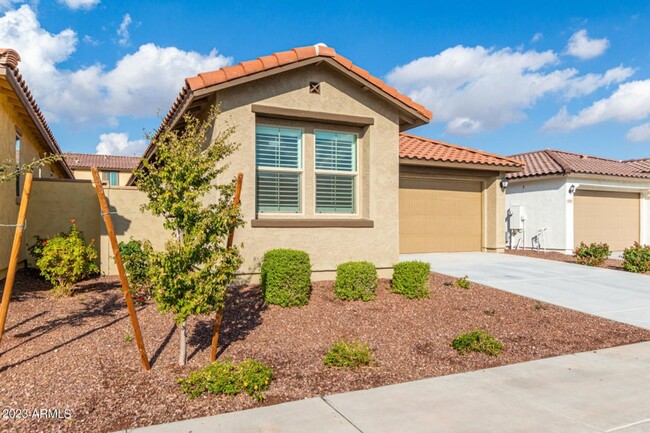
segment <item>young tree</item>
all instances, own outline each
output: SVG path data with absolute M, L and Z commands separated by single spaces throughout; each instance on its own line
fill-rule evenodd
M 30 172 L 36 169 L 55 162 L 61 160 L 61 155 L 47 155 L 39 159 L 36 159 L 31 162 L 17 166 L 15 161 L 10 160 L 4 161 L 0 161 L 0 183 L 8 182 L 25 173 Z
M 209 139 L 213 124 L 217 128 L 218 109 L 212 107 L 205 121 L 186 114 L 182 128 L 171 130 L 164 127 L 150 140 L 156 148 L 153 162 L 144 161 L 142 169 L 135 171 L 136 183 L 139 189 L 147 194 L 149 202 L 142 207 L 165 219 L 164 227 L 172 232 L 172 240 L 168 241 L 164 251 L 155 253 L 152 260 L 151 279 L 155 299 L 162 312 L 173 312 L 181 334 L 180 342 L 179 365 L 186 365 L 186 320 L 190 315 L 209 314 L 223 308 L 228 285 L 234 281 L 235 275 L 242 261 L 237 247 L 227 248 L 226 243 L 230 231 L 244 224 L 240 212 L 232 203 L 236 179 L 220 184 L 217 179 L 227 168 L 224 160 L 239 147 L 229 140 L 235 128 L 228 127 L 219 132 L 215 139 Z

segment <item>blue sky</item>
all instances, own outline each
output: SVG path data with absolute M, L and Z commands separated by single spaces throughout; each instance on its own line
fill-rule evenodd
M 144 147 L 143 133 L 159 126 L 158 112 L 165 113 L 181 88 L 185 77 L 277 51 L 323 42 L 434 111 L 434 121 L 413 133 L 506 155 L 543 148 L 555 148 L 621 159 L 650 157 L 650 2 L 644 1 L 437 2 L 283 1 L 253 2 L 153 1 L 122 2 L 90 0 L 28 1 L 0 0 L 0 46 L 15 48 L 23 57 L 20 68 L 64 151 L 138 154 Z

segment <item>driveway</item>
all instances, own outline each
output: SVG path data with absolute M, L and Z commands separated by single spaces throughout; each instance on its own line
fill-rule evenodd
M 513 255 L 489 253 L 435 253 L 400 255 L 401 261 L 418 260 L 430 262 L 432 271 L 456 277 L 467 275 L 471 281 L 542 301 L 644 328 L 650 329 L 650 277 L 625 272 Z

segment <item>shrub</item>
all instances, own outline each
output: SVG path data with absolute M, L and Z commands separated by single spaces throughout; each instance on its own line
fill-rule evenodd
M 625 249 L 623 255 L 624 262 L 623 263 L 623 267 L 626 271 L 640 273 L 650 272 L 650 245 L 642 245 L 637 242 L 635 242 L 633 246 Z
M 261 267 L 261 286 L 264 298 L 267 303 L 279 305 L 285 307 L 306 305 L 309 301 L 311 290 L 311 268 L 309 256 L 306 252 L 287 249 L 276 249 L 265 252 Z
M 78 231 L 75 221 L 71 219 L 72 225 L 68 233 L 60 234 L 53 238 L 46 241 L 42 249 L 41 256 L 36 263 L 43 277 L 53 285 L 52 291 L 56 295 L 71 295 L 74 284 L 91 275 L 99 272 L 96 262 L 97 253 L 93 246 L 94 240 L 87 244 L 84 239 L 82 233 Z
M 258 401 L 264 400 L 263 392 L 269 388 L 273 375 L 272 369 L 261 362 L 252 359 L 248 359 L 238 364 L 232 362 L 232 360 L 216 361 L 204 368 L 193 372 L 186 378 L 180 378 L 176 381 L 181 385 L 182 392 L 188 395 L 190 399 L 196 398 L 206 392 L 217 394 L 234 395 L 245 392 Z
M 583 242 L 581 242 L 579 246 L 575 249 L 574 254 L 576 258 L 576 263 L 589 266 L 601 266 L 611 253 L 608 243 L 592 243 L 588 245 Z
M 35 262 L 36 262 L 41 258 L 43 254 L 43 250 L 49 239 L 48 238 L 44 238 L 40 236 L 34 236 L 35 241 L 32 245 L 27 244 L 27 250 L 31 257 L 32 256 Z M 59 236 L 64 236 L 64 233 L 60 233 Z
M 353 368 L 363 366 L 367 366 L 372 363 L 374 356 L 372 352 L 365 343 L 358 341 L 348 342 L 343 339 L 335 341 L 335 342 L 325 355 L 323 362 L 327 367 L 346 367 Z
M 378 281 L 378 277 L 376 268 L 372 263 L 361 261 L 363 262 L 349 262 L 341 264 L 337 268 L 337 273 L 334 291 L 335 297 L 344 300 L 358 300 L 369 301 L 375 298 Z
M 462 288 L 468 290 L 471 288 L 471 283 L 469 280 L 467 275 L 457 279 L 454 284 L 457 287 Z
M 452 347 L 458 351 L 462 355 L 463 355 L 469 352 L 478 352 L 493 356 L 496 356 L 500 354 L 504 346 L 502 343 L 492 336 L 487 331 L 480 329 L 474 329 L 474 331 L 462 333 L 453 340 Z
M 393 278 L 391 283 L 393 292 L 398 293 L 409 299 L 419 299 L 428 297 L 430 293 L 429 285 L 430 263 L 415 261 L 397 263 L 394 267 Z
M 118 245 L 128 280 L 131 293 L 136 304 L 144 304 L 151 296 L 151 287 L 149 277 L 150 260 L 153 249 L 149 241 L 141 241 L 132 239 L 127 242 L 120 242 Z

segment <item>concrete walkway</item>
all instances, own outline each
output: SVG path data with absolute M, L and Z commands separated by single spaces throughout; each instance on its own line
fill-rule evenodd
M 244 411 L 131 430 L 138 433 L 350 433 L 413 433 L 428 432 L 455 433 L 600 432 L 635 433 L 650 432 L 650 342 L 552 358 L 467 373 L 428 379 L 366 390 L 309 399 Z
M 645 328 L 650 330 L 650 276 L 599 268 L 595 268 L 574 264 L 505 254 L 483 253 L 438 253 L 434 254 L 416 254 L 402 255 L 400 260 L 422 260 L 430 263 L 432 271 L 457 277 L 468 275 L 470 280 L 499 289 L 580 311 Z

